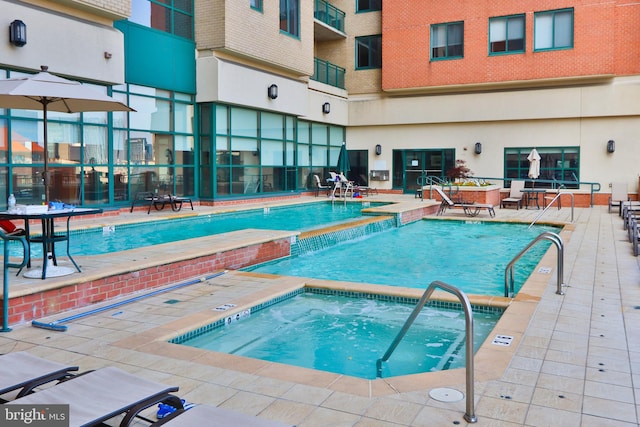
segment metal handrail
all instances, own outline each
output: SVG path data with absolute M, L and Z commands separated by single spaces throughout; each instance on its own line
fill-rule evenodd
M 560 199 L 561 196 L 566 194 L 571 196 L 571 221 L 573 224 L 574 218 L 574 194 L 569 192 L 558 192 L 556 196 L 549 203 L 543 210 L 543 211 L 538 214 L 531 223 L 528 228 L 530 228 L 543 216 L 545 212 L 549 210 L 549 209 L 555 201 Z
M 577 185 L 579 187 L 583 185 L 588 185 L 590 188 L 590 205 L 594 206 L 594 193 L 601 191 L 601 184 L 597 182 L 591 182 L 572 180 L 560 180 L 554 179 L 550 180 L 540 179 L 535 179 L 526 178 L 524 182 L 531 182 L 533 186 L 544 183 L 546 184 L 550 184 L 553 189 L 566 187 L 568 185 Z M 488 181 L 501 181 L 504 183 L 516 180 L 522 180 L 522 178 L 506 178 L 484 177 L 474 177 L 472 178 Z
M 532 247 L 537 243 L 545 239 L 553 242 L 556 246 L 558 251 L 557 270 L 557 289 L 556 294 L 561 295 L 565 295 L 562 289 L 563 283 L 564 249 L 563 241 L 559 235 L 555 233 L 546 231 L 540 234 L 534 239 L 521 251 L 512 259 L 505 269 L 505 292 L 503 296 L 513 298 L 514 296 L 514 278 L 513 269 L 515 262 L 519 259 Z
M 462 291 L 455 287 L 439 281 L 433 281 L 429 285 L 405 323 L 382 358 L 378 359 L 376 363 L 377 377 L 382 377 L 382 362 L 387 361 L 395 349 L 417 317 L 431 295 L 436 288 L 440 288 L 457 296 L 465 312 L 466 352 L 466 412 L 463 418 L 470 423 L 476 423 L 477 419 L 474 413 L 474 358 L 473 321 L 471 305 L 467 297 Z

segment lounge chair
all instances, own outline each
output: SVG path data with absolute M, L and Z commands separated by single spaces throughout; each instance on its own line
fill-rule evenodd
M 5 354 L 0 356 L 0 395 L 2 395 L 0 402 L 6 402 L 13 399 L 25 396 L 33 392 L 36 387 L 55 381 L 66 379 L 73 375 L 72 372 L 78 370 L 78 366 L 71 366 L 48 360 L 35 356 L 27 352 L 20 351 Z M 8 399 L 10 394 L 12 399 Z
M 323 185 L 318 175 L 314 174 L 314 179 L 316 184 L 315 191 L 315 196 L 318 197 L 320 190 L 326 191 L 325 192 L 328 197 L 331 189 L 331 187 L 327 185 Z
M 621 182 L 615 182 L 611 184 L 611 194 L 609 198 L 608 205 L 608 212 L 611 213 L 612 206 L 619 206 L 619 214 L 621 214 L 622 208 L 622 202 L 629 201 L 630 199 L 628 194 L 628 190 L 627 183 Z
M 490 216 L 494 218 L 495 214 L 494 206 L 490 204 L 468 203 L 457 203 L 452 201 L 440 187 L 434 185 L 432 188 L 438 193 L 442 200 L 440 207 L 436 215 L 442 215 L 448 208 L 461 207 L 465 215 L 471 217 L 475 217 L 480 213 L 482 209 L 486 209 Z
M 522 204 L 523 194 L 521 190 L 524 188 L 525 181 L 521 180 L 512 180 L 511 183 L 510 193 L 508 197 L 501 200 L 501 208 L 503 208 L 507 205 L 515 205 L 516 209 L 520 209 Z
M 197 427 L 208 426 L 231 427 L 285 427 L 291 425 L 244 414 L 227 409 L 208 405 L 197 405 L 191 409 L 184 411 L 176 411 L 175 413 L 152 424 L 151 427 L 157 427 L 161 426 L 170 427 Z
M 163 402 L 177 408 L 178 411 L 183 409 L 182 401 L 176 396 L 170 393 L 178 391 L 178 387 L 174 387 L 141 378 L 114 367 L 106 367 L 80 375 L 51 387 L 36 392 L 4 404 L 9 405 L 69 404 L 70 408 L 68 427 L 99 425 L 103 422 L 117 416 L 123 415 L 119 426 L 129 426 L 133 419 L 142 411 Z

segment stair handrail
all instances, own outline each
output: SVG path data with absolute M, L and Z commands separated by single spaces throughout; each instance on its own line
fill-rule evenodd
M 474 412 L 474 340 L 472 308 L 466 294 L 459 289 L 453 286 L 440 281 L 433 281 L 427 288 L 418 302 L 407 320 L 385 353 L 383 357 L 377 360 L 376 367 L 377 377 L 381 379 L 382 373 L 382 362 L 387 361 L 394 351 L 399 343 L 415 320 L 435 289 L 438 288 L 453 294 L 459 299 L 465 313 L 466 355 L 466 412 L 463 418 L 470 423 L 478 422 Z
M 538 214 L 531 223 L 528 228 L 531 228 L 549 209 L 555 201 L 560 200 L 561 195 L 571 195 L 571 218 L 570 222 L 574 223 L 574 207 L 575 203 L 574 198 L 574 194 L 570 192 L 563 192 L 559 191 L 555 197 L 549 203 L 543 210 L 543 211 Z
M 549 240 L 554 243 L 558 250 L 557 263 L 557 289 L 556 294 L 560 295 L 564 295 L 562 288 L 564 286 L 563 279 L 564 253 L 564 246 L 561 237 L 557 234 L 546 230 L 535 238 L 511 260 L 505 269 L 505 290 L 504 297 L 514 298 L 514 278 L 513 269 L 515 262 L 521 258 L 529 249 L 542 240 Z

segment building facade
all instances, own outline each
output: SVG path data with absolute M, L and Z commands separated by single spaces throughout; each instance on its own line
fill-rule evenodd
M 640 17 L 640 5 L 628 2 L 547 1 L 529 5 L 504 1 L 454 2 L 445 8 L 433 1 L 385 2 L 378 0 L 279 0 L 192 0 L 38 1 L 0 0 L 0 27 L 18 20 L 26 24 L 26 44 L 13 43 L 8 30 L 0 39 L 0 79 L 34 73 L 45 64 L 51 72 L 90 84 L 132 106 L 133 113 L 53 114 L 49 121 L 49 155 L 52 174 L 52 198 L 69 203 L 114 207 L 127 205 L 137 192 L 154 190 L 198 198 L 201 202 L 300 193 L 313 188 L 316 174 L 323 181 L 336 166 L 341 145 L 346 142 L 351 162 L 350 179 L 388 191 L 413 192 L 426 177 L 444 178 L 457 160 L 464 160 L 475 176 L 494 178 L 499 185 L 528 175 L 527 154 L 535 147 L 541 155 L 541 174 L 536 185 L 569 187 L 588 191 L 590 183 L 599 183 L 606 194 L 609 182 L 625 181 L 632 193 L 637 192 L 640 124 L 640 33 L 633 27 Z M 42 112 L 0 109 L 0 196 L 15 193 L 19 203 L 38 203 L 42 196 Z

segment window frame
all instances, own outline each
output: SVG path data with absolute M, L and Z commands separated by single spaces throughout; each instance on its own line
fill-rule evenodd
M 280 32 L 296 38 L 300 38 L 300 0 L 280 0 Z M 292 17 L 292 9 L 291 5 L 294 5 L 296 17 Z
M 573 49 L 575 37 L 575 13 L 573 8 L 560 9 L 537 12 L 534 13 L 534 29 L 533 52 L 539 52 L 555 50 L 560 50 Z M 570 42 L 566 45 L 556 46 L 556 26 L 561 24 L 556 23 L 556 15 L 570 13 L 571 22 L 570 35 Z M 539 25 L 538 18 L 551 15 L 552 20 L 551 33 L 550 37 L 552 45 L 548 47 L 537 48 L 537 44 L 539 33 Z
M 358 70 L 382 69 L 382 34 L 377 35 L 372 35 L 356 37 L 355 40 L 355 69 Z M 360 65 L 360 46 L 367 46 L 368 51 L 367 57 L 369 65 Z M 374 41 L 378 43 L 379 53 L 379 58 L 371 53 L 377 49 L 372 49 L 371 41 Z M 378 60 L 376 64 L 376 59 Z
M 433 24 L 430 27 L 430 60 L 433 61 L 460 59 L 464 58 L 464 21 L 456 21 L 452 22 Z M 449 29 L 455 26 L 461 26 L 461 54 L 449 54 L 449 50 L 458 45 L 450 45 L 449 40 Z M 443 27 L 445 28 L 445 43 L 444 47 L 445 51 L 445 56 L 434 56 L 434 47 L 434 30 L 438 29 Z
M 250 8 L 259 12 L 263 12 L 263 0 L 250 0 Z
M 517 54 L 525 53 L 526 49 L 526 16 L 524 13 L 518 14 L 503 16 L 489 18 L 488 41 L 488 47 L 489 55 L 494 55 Z M 505 23 L 505 51 L 492 51 L 491 26 L 493 22 L 504 21 Z M 522 19 L 522 47 L 519 49 L 509 49 L 509 40 L 518 40 L 509 38 L 509 22 L 516 19 Z
M 540 155 L 543 159 L 541 163 L 540 174 L 535 183 L 535 188 L 555 188 L 556 183 L 565 188 L 575 189 L 579 188 L 581 164 L 581 151 L 579 146 L 539 146 L 535 147 Z M 503 176 L 509 180 L 517 180 L 522 179 L 530 181 L 528 174 L 530 163 L 526 158 L 534 147 L 530 146 L 528 147 L 505 147 L 504 150 Z M 573 181 L 574 175 L 577 181 Z
M 356 0 L 356 13 L 364 13 L 369 12 L 382 11 L 382 0 Z M 366 2 L 369 6 L 362 6 L 361 8 L 361 4 Z M 379 3 L 379 8 L 378 6 Z

